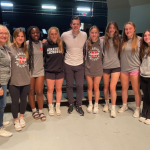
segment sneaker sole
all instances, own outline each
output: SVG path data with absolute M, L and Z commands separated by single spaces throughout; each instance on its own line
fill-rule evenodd
M 17 129 L 15 128 L 16 131 L 21 131 L 23 129 L 21 128 Z
M 125 111 L 119 112 L 118 110 L 118 113 L 122 113 L 126 111 L 129 110 L 127 109 L 129 108 L 125 109 Z
M 10 137 L 14 134 L 12 134 L 10 135 L 4 136 L 0 135 L 2 137 L 6 137 L 4 138 Z
M 49 114 L 49 116 L 54 116 L 54 114 Z
M 27 125 L 21 125 L 22 129 L 23 128 Z
M 84 114 L 80 114 L 76 109 L 77 113 L 81 116 L 84 116 Z

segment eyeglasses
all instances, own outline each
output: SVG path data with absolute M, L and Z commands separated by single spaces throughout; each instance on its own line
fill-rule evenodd
M 7 36 L 9 34 L 7 33 L 0 32 L 0 36 L 4 35 Z

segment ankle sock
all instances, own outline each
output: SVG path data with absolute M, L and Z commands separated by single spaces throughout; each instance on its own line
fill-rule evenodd
M 98 106 L 98 103 L 95 103 L 95 106 Z
M 108 104 L 109 104 L 109 100 L 105 100 L 105 103 Z
M 41 111 L 39 108 L 39 114 L 41 114 L 43 112 L 41 108 Z
M 37 111 L 35 107 L 33 110 L 32 108 L 32 112 L 36 112 Z
M 60 103 L 56 103 L 56 106 L 60 106 Z
M 112 105 L 112 109 L 115 109 L 115 105 Z
M 89 101 L 89 105 L 92 105 L 92 101 Z

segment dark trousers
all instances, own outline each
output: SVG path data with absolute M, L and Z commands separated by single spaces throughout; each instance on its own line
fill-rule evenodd
M 20 99 L 20 114 L 24 114 L 26 110 L 27 102 L 27 96 L 29 92 L 29 89 L 30 85 L 20 86 L 9 85 L 9 90 L 12 101 L 11 109 L 13 117 L 14 118 L 18 118 L 18 111 L 19 97 Z
M 147 78 L 140 76 L 141 87 L 144 94 L 143 106 L 142 113 L 142 117 L 149 119 L 150 119 L 150 78 Z
M 76 85 L 76 99 L 77 103 L 76 104 L 77 106 L 81 106 L 82 105 L 83 91 L 84 75 L 84 64 L 83 64 L 76 66 L 71 66 L 67 64 L 65 64 L 65 68 L 66 82 L 66 88 L 68 100 L 69 104 L 73 104 L 74 103 L 73 92 L 74 79 L 75 79 Z

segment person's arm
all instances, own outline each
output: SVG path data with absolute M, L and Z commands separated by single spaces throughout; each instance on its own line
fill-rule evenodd
M 0 86 L 0 96 L 4 95 L 3 94 L 3 90 L 1 86 L 1 83 Z

